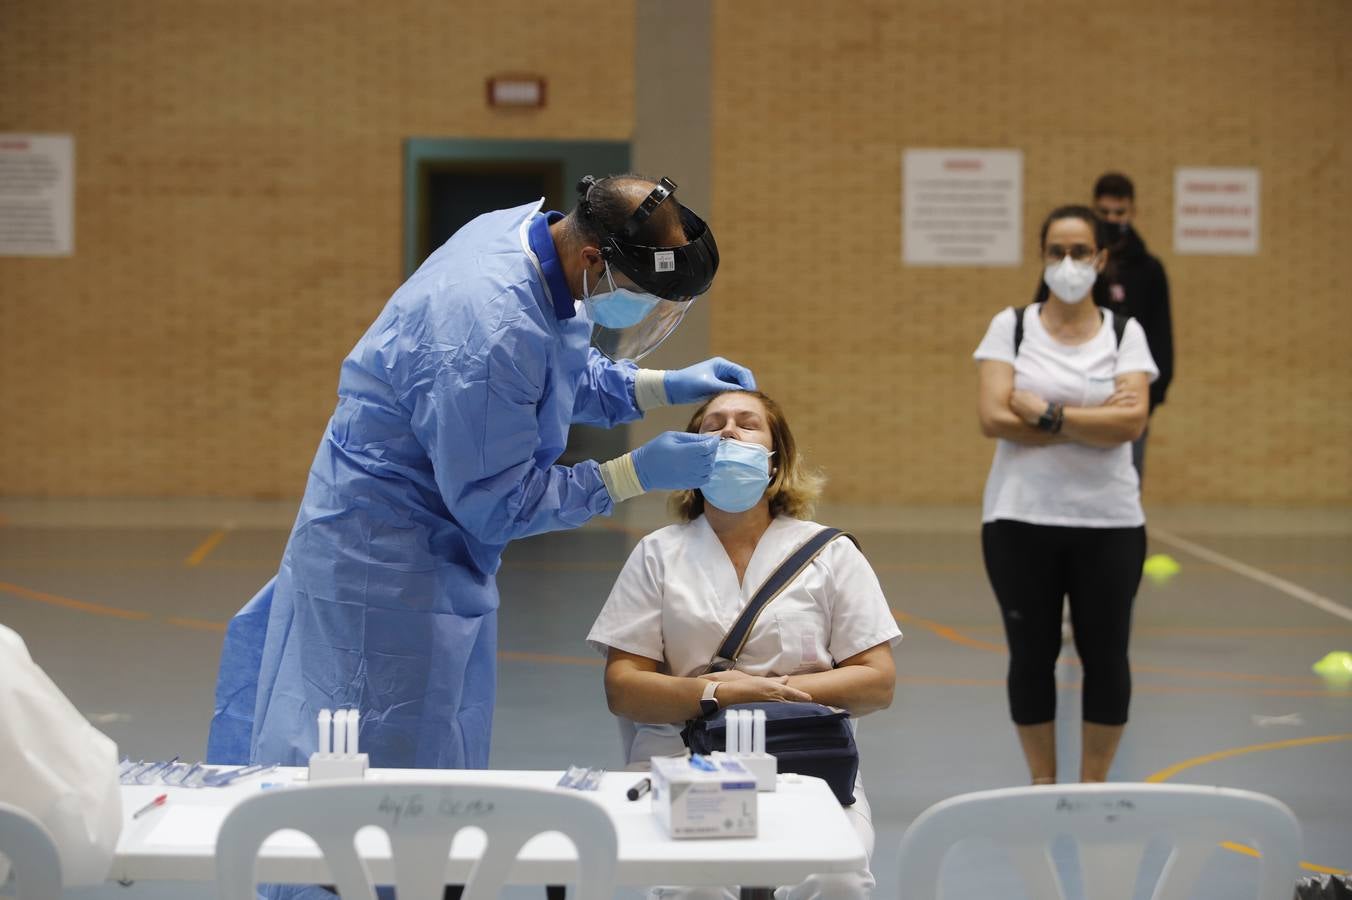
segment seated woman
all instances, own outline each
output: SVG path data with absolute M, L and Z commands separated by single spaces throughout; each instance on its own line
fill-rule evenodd
M 891 647 L 901 636 L 873 570 L 852 541 L 834 539 L 758 617 L 734 671 L 702 675 L 724 636 L 767 577 L 822 526 L 807 520 L 823 480 L 805 468 L 781 408 L 763 393 L 738 391 L 716 395 L 695 411 L 687 430 L 732 440 L 733 459 L 720 452 L 711 482 L 701 490 L 678 492 L 671 502 L 680 522 L 644 537 L 628 559 L 588 636 L 588 643 L 606 655 L 605 686 L 611 712 L 639 724 L 628 755 L 630 763 L 646 763 L 649 757 L 683 752 L 680 724 L 699 715 L 707 689 L 721 706 L 758 701 L 812 701 L 848 710 L 855 718 L 890 706 L 896 679 Z M 790 897 L 865 897 L 875 882 L 867 869 L 845 876 L 816 876 L 779 894 Z M 874 846 L 869 804 L 857 782 L 854 804 L 844 808 L 870 855 Z M 692 889 L 657 889 L 659 896 L 693 896 L 711 893 Z

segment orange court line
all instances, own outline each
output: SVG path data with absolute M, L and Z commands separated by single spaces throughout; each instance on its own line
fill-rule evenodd
M 1324 685 L 1320 679 L 1304 676 L 1261 675 L 1254 674 L 1205 670 L 1194 670 L 1183 668 L 1132 664 L 1132 672 L 1167 675 L 1181 677 L 1208 678 L 1249 682 L 1276 682 L 1280 684 L 1301 685 L 1313 688 Z M 1008 649 L 1004 645 L 969 637 L 951 626 L 893 609 L 893 616 L 903 624 L 915 624 L 946 640 L 975 649 L 992 652 L 1006 653 Z M 1064 663 L 1077 666 L 1081 663 L 1075 658 L 1065 658 Z M 1318 692 L 1321 697 L 1326 692 Z
M 227 533 L 227 529 L 217 529 L 207 536 L 189 555 L 184 561 L 184 567 L 194 567 L 200 565 L 206 558 L 224 539 Z
M 216 632 L 225 632 L 228 623 L 181 617 L 169 617 L 164 620 L 168 624 L 186 628 Z
M 0 582 L 0 590 L 24 599 L 93 614 L 138 621 L 148 620 L 153 617 L 148 613 L 123 609 L 74 599 L 34 590 L 6 582 Z
M 570 665 L 603 666 L 605 661 L 599 657 L 593 658 L 543 654 L 519 651 L 499 651 L 498 658 L 503 660 L 512 661 L 561 664 Z
M 1004 653 L 1006 649 L 1003 645 L 971 638 L 951 627 L 934 621 L 893 609 L 892 612 L 896 620 L 904 624 L 915 624 L 932 632 L 942 638 L 963 646 L 990 652 Z

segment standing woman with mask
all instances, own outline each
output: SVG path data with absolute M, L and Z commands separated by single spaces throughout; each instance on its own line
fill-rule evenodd
M 639 723 L 626 749 L 628 763 L 646 768 L 650 757 L 685 752 L 680 724 L 727 705 L 762 701 L 812 701 L 849 710 L 854 718 L 889 706 L 896 678 L 891 646 L 902 637 L 872 568 L 852 541 L 837 536 L 797 574 L 754 621 L 734 669 L 707 674 L 707 666 L 733 624 L 770 574 L 823 527 L 809 520 L 822 480 L 804 466 L 781 408 L 760 392 L 734 391 L 718 395 L 695 410 L 688 431 L 720 438 L 713 475 L 700 489 L 675 493 L 672 506 L 680 522 L 645 536 L 632 552 L 588 636 L 588 643 L 607 657 L 604 682 L 609 709 L 624 722 Z M 875 881 L 866 870 L 813 877 L 778 894 L 791 900 L 867 897 Z M 868 803 L 857 780 L 852 804 L 844 809 L 870 855 L 875 841 Z M 736 898 L 732 889 L 655 888 L 650 898 Z
M 1114 321 L 1114 313 L 1088 301 L 1108 260 L 1093 211 L 1080 205 L 1054 209 L 1040 228 L 1044 274 L 1033 304 L 997 313 L 974 355 L 979 365 L 979 416 L 983 434 L 998 441 L 985 489 L 982 538 L 986 570 L 1001 609 L 1010 652 L 1007 696 L 1033 784 L 1055 783 L 1057 774 L 1055 728 L 1056 701 L 1055 664 L 1060 650 L 1062 599 L 1069 596 L 1075 646 L 1083 667 L 1081 781 L 1105 781 L 1127 719 L 1131 682 L 1127 651 L 1132 609 L 1146 550 L 1144 519 L 1130 445 L 1143 432 L 1148 416 L 1148 383 L 1159 375 L 1142 329 L 1135 320 Z

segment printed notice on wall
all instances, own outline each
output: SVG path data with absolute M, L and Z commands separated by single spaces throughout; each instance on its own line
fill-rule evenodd
M 0 256 L 63 256 L 73 254 L 74 149 L 72 137 L 65 135 L 35 135 L 0 133 Z
M 1259 247 L 1260 176 L 1257 168 L 1177 168 L 1175 174 L 1174 252 L 1181 254 L 1256 255 Z
M 910 149 L 903 153 L 903 262 L 908 265 L 1007 266 L 1021 263 L 1022 189 L 1022 153 L 1015 150 Z

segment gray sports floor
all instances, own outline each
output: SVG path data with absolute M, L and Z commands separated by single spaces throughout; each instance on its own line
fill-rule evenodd
M 1352 650 L 1352 621 L 1337 614 L 1352 609 L 1352 510 L 1149 509 L 1151 554 L 1170 554 L 1182 569 L 1169 581 L 1145 580 L 1137 602 L 1133 648 L 1135 683 L 1132 717 L 1112 776 L 1139 781 L 1192 761 L 1168 780 L 1243 787 L 1275 795 L 1296 811 L 1304 830 L 1306 863 L 1324 870 L 1352 870 L 1352 687 L 1331 688 L 1310 667 L 1331 650 Z M 76 703 L 132 758 L 199 757 L 203 749 L 224 622 L 275 570 L 295 505 L 285 503 L 47 502 L 0 500 L 0 621 L 24 635 L 35 658 Z M 1027 779 L 1005 708 L 1003 636 L 981 565 L 975 509 L 914 509 L 890 511 L 834 509 L 816 518 L 856 531 L 906 634 L 896 651 L 899 680 L 893 708 L 864 719 L 860 729 L 863 769 L 878 837 L 873 865 L 881 897 L 897 896 L 896 846 L 906 825 L 929 804 L 960 792 L 1021 784 Z M 619 517 L 573 532 L 525 540 L 508 549 L 502 574 L 500 685 L 492 757 L 495 768 L 561 768 L 571 763 L 620 767 L 618 736 L 603 702 L 600 662 L 582 640 L 635 538 L 663 522 L 659 506 L 637 501 Z M 948 864 L 956 897 L 1018 897 L 997 850 L 972 844 L 961 847 Z M 1199 898 L 1251 898 L 1254 859 L 1218 848 Z M 1077 771 L 1078 671 L 1068 645 L 1060 669 L 1063 773 Z M 210 887 L 179 884 L 71 891 L 80 897 L 210 897 Z

